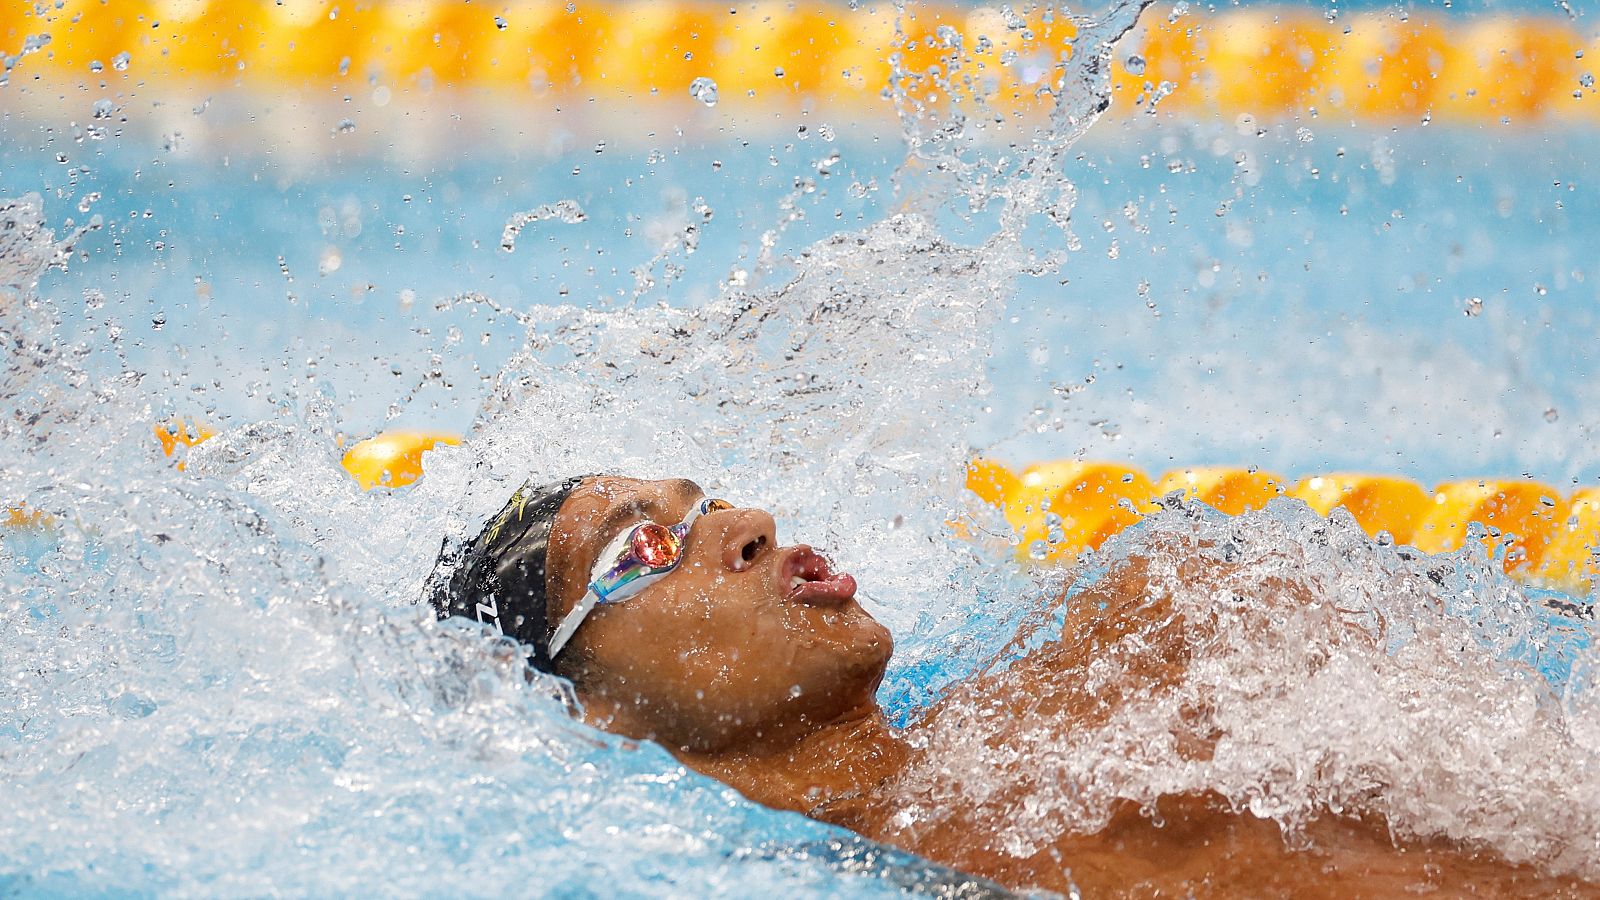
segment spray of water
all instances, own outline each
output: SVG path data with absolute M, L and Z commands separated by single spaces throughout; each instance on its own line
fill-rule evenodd
M 1291 829 L 1321 810 L 1376 810 L 1406 833 L 1448 835 L 1571 872 L 1600 867 L 1593 718 L 1593 665 L 1580 646 L 1564 690 L 1536 673 L 1555 632 L 1484 559 L 1414 560 L 1295 507 L 1230 521 L 1170 510 L 1089 562 L 1089 572 L 1182 533 L 1227 548 L 1243 579 L 1306 579 L 1328 600 L 1302 609 L 1229 607 L 1157 566 L 1194 648 L 1185 678 L 1144 692 L 1096 730 L 1062 735 L 1041 711 L 1017 724 L 1004 785 L 996 780 L 993 726 L 954 682 L 972 670 L 1004 671 L 1019 622 L 1033 645 L 1055 638 L 1052 584 L 1017 574 L 992 547 L 951 535 L 952 518 L 978 534 L 1003 532 L 960 500 L 964 426 L 983 397 L 987 342 L 1013 281 L 1067 264 L 1073 194 L 1062 160 L 1105 107 L 1111 49 L 1146 4 L 1135 1 L 1085 21 L 1047 88 L 1060 100 L 1047 123 L 972 115 L 974 35 L 940 34 L 948 52 L 937 72 L 897 71 L 894 89 L 913 160 L 901 175 L 902 211 L 859 231 L 836 234 L 780 261 L 787 277 L 768 289 L 731 284 L 700 308 L 542 308 L 518 313 L 525 345 L 489 382 L 467 444 L 430 453 L 425 479 L 403 492 L 361 494 L 338 467 L 332 401 L 311 389 L 273 419 L 236 427 L 191 450 L 179 474 L 147 438 L 165 408 L 119 360 L 113 322 L 73 346 L 61 344 L 37 279 L 71 250 L 47 231 L 36 199 L 6 205 L 0 243 L 5 416 L 0 491 L 56 516 L 54 532 L 4 538 L 0 638 L 0 806 L 0 885 L 72 891 L 132 885 L 184 893 L 347 892 L 558 893 L 604 882 L 634 893 L 883 892 L 939 889 L 937 874 L 888 878 L 895 866 L 863 865 L 845 833 L 754 806 L 681 768 L 660 749 L 617 740 L 573 723 L 560 685 L 525 678 L 514 648 L 475 627 L 436 622 L 415 600 L 442 543 L 465 540 L 520 482 L 593 471 L 692 476 L 720 495 L 773 508 L 789 536 L 821 544 L 863 580 L 865 602 L 895 631 L 903 652 L 884 690 L 896 716 L 913 719 L 935 693 L 953 690 L 949 757 L 906 781 L 910 814 L 937 817 L 941 804 L 969 804 L 994 817 L 1004 850 L 1022 854 L 1065 831 L 1093 829 L 1118 797 L 1150 802 L 1164 791 L 1212 790 Z M 1204 760 L 1161 736 L 1202 727 L 1215 746 Z M 1107 684 L 1140 648 L 1135 640 L 1100 663 Z M 951 102 L 938 109 L 921 100 L 929 83 Z M 965 243 L 948 235 L 965 227 L 989 232 Z

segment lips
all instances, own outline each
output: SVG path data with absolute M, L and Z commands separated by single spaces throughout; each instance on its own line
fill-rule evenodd
M 847 573 L 834 573 L 827 559 L 807 546 L 802 545 L 793 549 L 784 562 L 782 573 L 791 586 L 788 597 L 791 601 L 819 606 L 834 606 L 841 605 L 853 598 L 857 588 L 855 579 Z

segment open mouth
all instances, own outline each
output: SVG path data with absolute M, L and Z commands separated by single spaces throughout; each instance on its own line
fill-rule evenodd
M 782 571 L 790 586 L 788 597 L 792 601 L 821 606 L 834 606 L 841 605 L 854 597 L 857 585 L 854 578 L 846 572 L 834 573 L 828 560 L 808 546 L 800 545 L 793 549 L 785 561 Z

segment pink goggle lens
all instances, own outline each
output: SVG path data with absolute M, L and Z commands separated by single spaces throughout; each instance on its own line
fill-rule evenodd
M 676 534 L 669 528 L 658 524 L 647 522 L 636 528 L 631 540 L 631 549 L 635 557 L 652 568 L 661 568 L 671 565 L 677 561 L 683 547 Z

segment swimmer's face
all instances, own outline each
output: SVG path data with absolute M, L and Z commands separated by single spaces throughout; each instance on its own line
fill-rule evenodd
M 780 746 L 824 724 L 871 707 L 893 646 L 889 632 L 856 603 L 852 578 L 830 572 L 827 562 L 803 545 L 779 546 L 773 516 L 761 510 L 738 507 L 702 515 L 692 526 L 679 567 L 634 596 L 593 610 L 560 656 L 564 667 L 574 655 L 583 669 L 579 682 L 586 708 L 611 730 L 657 740 L 677 750 L 707 752 L 738 746 Z M 568 497 L 553 525 L 550 555 L 550 613 L 554 625 L 580 600 L 597 557 L 616 535 L 644 521 L 677 524 L 703 495 L 693 482 L 600 477 L 587 480 Z

